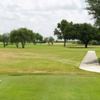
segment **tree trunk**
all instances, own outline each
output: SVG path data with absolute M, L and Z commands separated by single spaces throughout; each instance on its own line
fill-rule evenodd
M 8 46 L 8 42 L 7 41 L 6 46 Z
M 6 46 L 5 41 L 4 43 L 3 41 L 4 49 Z
M 54 44 L 52 41 L 52 46 Z
M 33 44 L 36 45 L 36 41 L 34 40 L 33 39 Z
M 25 43 L 24 42 L 20 43 L 22 44 L 22 48 L 25 48 Z
M 3 42 L 4 48 L 7 46 L 8 46 L 8 42 Z
M 87 48 L 88 44 L 87 42 L 85 45 L 85 48 Z
M 66 39 L 64 39 L 64 47 L 66 47 Z
M 18 43 L 16 43 L 16 47 L 19 48 Z
M 36 42 L 33 42 L 34 45 L 36 45 Z
M 50 45 L 50 42 L 48 42 L 48 45 Z

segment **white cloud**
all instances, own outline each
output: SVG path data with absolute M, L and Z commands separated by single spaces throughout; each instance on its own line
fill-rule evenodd
M 90 21 L 90 17 L 88 15 L 87 11 L 84 10 L 85 6 L 85 1 L 83 0 L 3 0 L 0 4 L 0 32 L 8 32 L 15 28 L 24 27 L 30 28 L 34 30 L 33 31 L 39 32 L 46 36 L 51 35 L 52 35 L 55 27 L 56 27 L 57 23 L 63 19 L 67 19 L 69 21 L 73 21 L 77 23 L 80 22 L 89 22 L 93 23 Z

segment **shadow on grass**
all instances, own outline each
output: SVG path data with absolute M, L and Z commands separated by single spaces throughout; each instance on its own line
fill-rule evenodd
M 100 58 L 95 60 L 94 60 L 90 62 L 86 62 L 85 64 L 98 64 L 98 61 L 100 65 Z
M 20 73 L 14 72 L 16 73 L 0 73 L 0 75 L 4 75 L 13 76 L 19 76 L 32 75 L 50 75 L 54 73 Z
M 100 58 L 98 58 L 99 63 L 100 65 Z
M 75 71 L 67 72 L 56 72 L 58 73 L 53 72 L 41 73 L 43 72 L 39 73 L 16 73 L 18 72 L 12 73 L 0 73 L 0 75 L 5 75 L 15 77 L 28 76 L 26 75 L 30 76 L 32 75 L 41 76 L 48 75 L 53 76 L 57 76 L 61 75 L 62 76 L 67 76 L 65 75 L 69 76 L 73 76 L 71 77 L 75 76 L 86 77 L 90 77 L 99 76 L 100 78 L 100 74 L 98 73 L 85 71 L 81 70 L 78 68 L 77 67 L 77 71 L 73 72 Z
M 86 48 L 83 46 L 65 46 L 68 48 L 74 48 L 79 49 L 77 48 L 82 49 L 91 49 L 98 48 L 94 46 L 90 46 Z

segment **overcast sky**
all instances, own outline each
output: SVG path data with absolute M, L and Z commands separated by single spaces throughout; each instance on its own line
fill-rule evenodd
M 90 16 L 89 16 L 87 11 L 85 9 L 86 3 L 85 5 L 85 0 L 1 0 L 0 5 L 0 33 L 3 33 L 11 31 L 12 29 L 16 29 L 20 27 L 26 27 L 31 29 L 35 32 L 38 32 L 44 35 L 45 36 L 49 36 L 53 35 L 53 32 L 55 28 L 56 27 L 58 22 L 59 22 L 63 19 L 65 19 L 69 21 L 72 21 L 76 23 L 82 23 L 84 22 L 93 23 Z

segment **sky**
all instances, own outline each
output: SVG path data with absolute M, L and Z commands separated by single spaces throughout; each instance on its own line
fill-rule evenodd
M 30 29 L 34 31 L 34 32 L 38 32 L 44 36 L 46 37 L 48 36 L 52 36 L 55 28 L 57 27 L 57 23 L 64 19 L 68 20 L 69 22 L 72 21 L 75 23 L 82 23 L 86 22 L 89 23 L 93 23 L 92 17 L 89 15 L 88 14 L 87 10 L 85 10 L 86 6 L 85 0 L 1 0 L 0 5 L 0 34 L 10 32 L 11 30 L 20 28 L 21 27 L 25 27 Z

